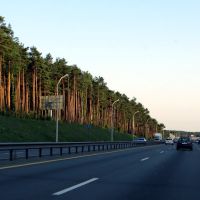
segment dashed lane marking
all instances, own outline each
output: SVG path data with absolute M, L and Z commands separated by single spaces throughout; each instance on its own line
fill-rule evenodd
M 151 157 L 147 157 L 140 160 L 142 162 L 147 160 Z
M 71 191 L 83 186 L 98 180 L 98 178 L 93 178 L 91 179 L 86 181 L 73 186 L 62 190 L 53 194 L 53 196 L 59 196 Z

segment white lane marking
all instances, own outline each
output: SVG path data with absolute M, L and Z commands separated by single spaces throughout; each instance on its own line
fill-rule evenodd
M 79 184 L 73 186 L 60 191 L 53 194 L 54 196 L 58 196 L 71 191 L 78 188 L 90 183 L 95 181 L 99 179 L 97 178 L 93 178 L 91 179 L 86 181 Z
M 160 154 L 164 153 L 164 151 L 161 151 Z
M 140 160 L 142 162 L 149 159 L 151 157 L 147 157 Z

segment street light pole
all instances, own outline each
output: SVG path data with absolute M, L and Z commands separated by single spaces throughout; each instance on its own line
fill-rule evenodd
M 113 102 L 112 107 L 111 115 L 112 113 L 111 120 L 111 142 L 113 142 L 113 135 L 114 129 L 113 116 L 114 104 L 120 101 L 119 100 L 118 98 L 117 100 Z
M 133 120 L 132 125 L 133 131 L 132 132 L 133 136 L 135 132 L 135 115 L 141 111 L 137 111 L 133 114 L 133 119 L 131 120 Z
M 63 78 L 68 77 L 69 80 L 69 76 L 70 75 L 66 74 L 60 78 L 57 84 L 56 91 L 56 142 L 58 142 L 58 87 L 60 83 Z

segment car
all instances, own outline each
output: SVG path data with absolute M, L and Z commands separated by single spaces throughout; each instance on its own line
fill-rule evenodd
M 172 142 L 177 143 L 179 138 L 177 138 L 177 137 L 172 140 L 174 141 Z
M 178 141 L 177 140 L 177 144 L 176 148 L 177 150 L 182 149 L 190 149 L 192 152 L 193 148 L 193 145 L 191 139 L 188 137 L 180 137 Z
M 168 145 L 168 144 L 173 145 L 174 143 L 174 141 L 170 138 L 166 138 L 165 140 L 165 144 Z
M 138 138 L 137 138 L 133 140 L 136 144 L 146 144 L 147 142 L 146 138 L 142 137 Z

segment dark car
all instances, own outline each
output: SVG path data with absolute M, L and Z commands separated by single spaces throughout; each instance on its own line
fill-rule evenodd
M 177 140 L 177 144 L 176 148 L 177 150 L 182 149 L 188 149 L 193 150 L 193 145 L 191 139 L 188 137 L 180 137 L 178 141 Z

